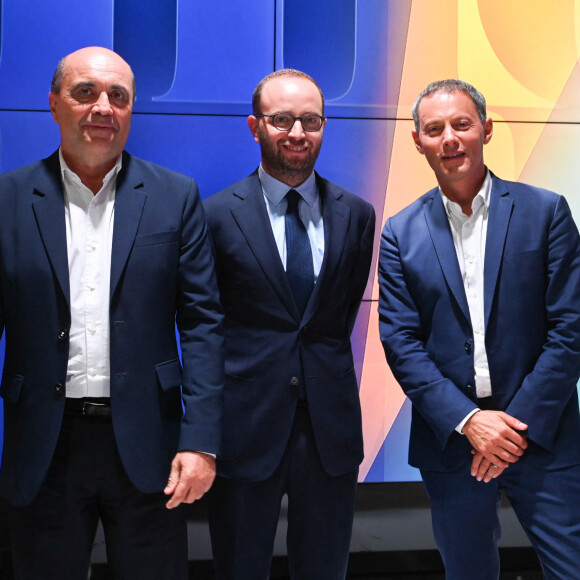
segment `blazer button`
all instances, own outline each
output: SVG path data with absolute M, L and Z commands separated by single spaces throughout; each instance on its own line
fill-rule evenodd
M 470 354 L 472 350 L 472 347 L 470 342 L 465 342 L 464 346 L 466 354 Z
M 57 383 L 54 387 L 54 391 L 56 395 L 60 395 L 64 393 L 64 385 L 60 383 Z
M 68 337 L 68 329 L 61 329 L 58 334 L 58 339 L 62 341 L 66 340 Z
M 295 376 L 293 376 L 290 380 L 290 385 L 295 386 L 297 386 L 299 383 L 299 378 Z

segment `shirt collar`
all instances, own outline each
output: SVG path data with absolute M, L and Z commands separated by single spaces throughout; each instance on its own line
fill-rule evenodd
M 299 192 L 301 196 L 308 205 L 312 207 L 316 199 L 317 193 L 317 188 L 314 170 L 306 180 L 297 187 L 291 188 L 286 184 L 278 180 L 267 173 L 260 163 L 258 174 L 264 194 L 272 205 L 277 206 L 284 198 L 290 189 L 294 189 Z
M 63 183 L 66 183 L 67 178 L 71 181 L 75 181 L 79 183 L 82 183 L 77 174 L 69 168 L 62 154 L 61 148 L 59 146 L 59 159 L 61 171 L 61 176 Z M 111 179 L 115 178 L 121 169 L 122 167 L 122 153 L 116 161 L 112 169 L 108 172 L 103 180 L 103 186 L 107 185 Z
M 472 215 L 476 213 L 484 205 L 486 210 L 489 210 L 491 188 L 492 184 L 490 171 L 486 169 L 486 173 L 483 184 L 472 202 Z M 460 217 L 464 216 L 466 220 L 469 217 L 464 214 L 459 204 L 450 200 L 442 191 L 439 186 L 439 190 L 448 216 Z

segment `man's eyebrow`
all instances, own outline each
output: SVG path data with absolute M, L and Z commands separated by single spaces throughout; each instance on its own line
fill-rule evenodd
M 81 88 L 94 88 L 96 85 L 96 83 L 89 81 L 81 81 L 73 86 L 73 90 Z M 117 84 L 113 84 L 108 90 L 121 90 L 125 92 L 129 92 L 127 87 L 123 85 Z
M 75 89 L 88 87 L 90 88 L 95 87 L 95 83 L 94 83 L 90 81 L 82 81 L 73 86 L 73 90 Z
M 114 84 L 110 86 L 112 90 L 120 90 L 125 92 L 129 92 L 128 88 L 126 86 L 118 84 Z

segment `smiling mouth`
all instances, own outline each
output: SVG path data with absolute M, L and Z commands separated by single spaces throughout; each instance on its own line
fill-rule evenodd
M 308 147 L 304 146 L 291 146 L 287 145 L 286 148 L 288 150 L 292 152 L 303 152 L 308 150 Z
M 464 156 L 466 154 L 463 152 L 457 152 L 457 153 L 445 155 L 442 156 L 441 159 L 454 159 L 459 158 Z

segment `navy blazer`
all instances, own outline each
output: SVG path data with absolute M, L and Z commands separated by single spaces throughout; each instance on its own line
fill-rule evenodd
M 579 237 L 566 200 L 557 194 L 531 186 L 501 180 L 493 175 L 484 268 L 485 341 L 495 407 L 528 424 L 531 445 L 527 453 L 541 461 L 547 469 L 580 463 L 580 425 L 577 384 L 580 373 L 580 254 Z M 412 465 L 428 470 L 451 471 L 471 460 L 469 440 L 454 430 L 462 419 L 475 407 L 473 334 L 465 292 L 447 217 L 439 191 L 436 187 L 386 222 L 382 235 L 379 264 L 380 299 L 379 303 L 380 333 L 390 368 L 413 404 L 409 459 Z
M 179 450 L 217 451 L 219 446 L 223 375 L 222 312 L 219 303 L 211 248 L 197 186 L 192 179 L 123 153 L 123 165 L 117 180 L 110 285 L 110 358 L 112 418 L 118 450 L 128 475 L 136 487 L 146 493 L 161 491 L 165 487 L 173 455 Z M 47 159 L 0 175 L 0 328 L 6 331 L 6 353 L 0 393 L 4 403 L 4 448 L 0 474 L 0 493 L 13 504 L 24 505 L 33 500 L 46 475 L 59 435 L 64 409 L 70 321 L 69 286 L 64 201 L 58 152 Z M 181 339 L 183 370 L 179 359 L 175 328 L 176 320 Z
M 208 223 L 213 241 L 220 292 L 225 315 L 226 382 L 224 392 L 223 443 L 217 470 L 223 476 L 256 481 L 268 477 L 278 465 L 288 441 L 296 408 L 302 360 L 307 397 L 317 446 L 324 469 L 333 476 L 353 471 L 363 458 L 361 414 L 350 336 L 367 281 L 372 256 L 375 216 L 372 206 L 355 195 L 316 175 L 322 205 L 325 249 L 320 275 L 301 320 L 275 242 L 257 172 L 204 201 Z

